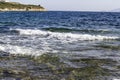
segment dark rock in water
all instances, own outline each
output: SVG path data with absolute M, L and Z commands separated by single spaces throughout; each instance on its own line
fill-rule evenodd
M 0 57 L 5 57 L 10 55 L 11 54 L 6 52 L 0 51 Z
M 0 41 L 0 44 L 5 44 L 5 43 Z

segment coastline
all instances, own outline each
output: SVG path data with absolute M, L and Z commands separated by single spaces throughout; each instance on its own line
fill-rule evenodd
M 0 9 L 0 12 L 9 11 L 47 11 L 44 9 L 28 9 L 30 10 L 22 9 L 9 9 L 5 8 L 7 9 Z
M 35 5 L 23 4 L 15 2 L 0 2 L 0 11 L 46 11 L 46 9 L 40 5 Z

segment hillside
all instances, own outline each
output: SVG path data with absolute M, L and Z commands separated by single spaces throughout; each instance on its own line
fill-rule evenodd
M 0 11 L 44 11 L 45 10 L 42 6 L 38 5 L 27 5 L 14 2 L 0 2 Z

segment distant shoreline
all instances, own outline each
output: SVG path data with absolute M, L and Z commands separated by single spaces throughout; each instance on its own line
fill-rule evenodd
M 0 2 L 0 11 L 46 11 L 45 8 L 40 5 L 28 5 L 14 2 Z
M 32 11 L 30 12 L 35 11 L 47 11 L 43 9 L 42 10 L 36 9 L 27 10 L 25 9 L 16 9 L 18 10 L 11 9 L 13 10 L 5 9 L 0 9 L 0 12 L 5 12 L 9 11 L 12 12 L 17 11 L 15 12 L 20 11 L 22 12 L 27 11 Z

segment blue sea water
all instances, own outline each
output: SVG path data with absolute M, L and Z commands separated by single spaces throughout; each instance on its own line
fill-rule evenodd
M 120 65 L 120 17 L 120 13 L 100 12 L 72 12 L 48 11 L 46 12 L 0 12 L 0 51 L 6 52 L 12 54 L 21 54 L 35 56 L 40 56 L 40 55 L 45 53 L 52 54 L 56 54 L 60 56 L 65 57 L 65 59 L 74 59 L 85 58 L 94 57 L 100 59 L 111 59 L 118 62 L 116 65 Z M 76 67 L 80 67 L 80 65 L 78 64 L 73 63 L 66 60 L 66 63 L 72 66 Z M 110 66 L 106 66 L 110 68 L 112 67 Z
M 1 47 L 0 49 L 4 51 L 9 51 L 10 53 L 23 54 L 21 53 L 29 54 L 33 52 L 35 49 L 36 53 L 33 55 L 38 55 L 41 53 L 50 52 L 71 53 L 81 53 L 81 50 L 87 54 L 91 56 L 98 56 L 105 55 L 108 50 L 104 49 L 103 46 L 108 46 L 111 50 L 109 54 L 111 54 L 120 55 L 120 54 L 119 50 L 112 50 L 110 46 L 113 46 L 119 49 L 120 45 L 120 14 L 118 13 L 110 13 L 98 12 L 100 13 L 94 12 L 54 12 L 50 11 L 52 12 L 1 12 L 0 15 L 0 43 Z M 88 52 L 84 51 L 84 49 L 88 49 Z M 15 48 L 21 49 L 17 51 Z M 22 48 L 26 50 L 22 52 L 22 49 Z M 103 51 L 105 53 L 100 53 Z M 16 50 L 11 49 L 13 48 Z M 97 50 L 95 49 L 100 48 Z

